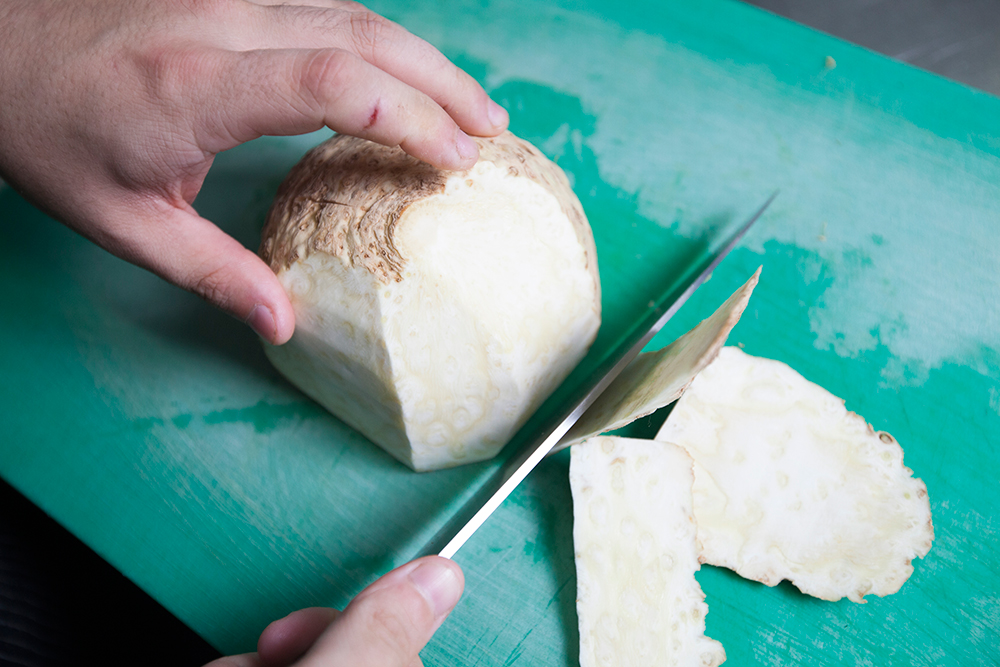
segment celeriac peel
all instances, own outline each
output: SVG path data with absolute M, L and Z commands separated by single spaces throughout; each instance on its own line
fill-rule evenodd
M 698 373 L 714 359 L 741 316 L 762 273 L 759 267 L 754 274 L 708 318 L 664 348 L 640 354 L 598 398 L 556 446 L 555 451 L 595 435 L 620 428 L 677 400 Z
M 729 346 L 689 386 L 658 433 L 657 440 L 682 445 L 695 460 L 694 507 L 703 562 L 727 567 L 746 577 L 772 586 L 786 578 L 803 592 L 829 601 L 846 597 L 860 603 L 867 594 L 882 596 L 896 592 L 913 571 L 911 560 L 926 555 L 934 538 L 926 486 L 904 466 L 902 449 L 888 433 L 874 431 L 863 418 L 845 409 L 843 401 L 779 362 L 750 356 Z
M 581 667 L 714 666 L 726 660 L 722 644 L 704 636 L 707 606 L 694 574 L 700 568 L 691 500 L 692 470 L 690 457 L 679 447 L 651 441 L 599 436 L 571 448 L 570 476 L 574 510 L 574 531 Z

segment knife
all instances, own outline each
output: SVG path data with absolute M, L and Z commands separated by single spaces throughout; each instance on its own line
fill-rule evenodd
M 539 435 L 527 441 L 504 465 L 497 469 L 481 487 L 420 551 L 419 556 L 435 554 L 451 559 L 460 548 L 551 450 L 612 382 L 662 328 L 737 244 L 778 195 L 776 190 L 750 218 L 725 241 L 721 248 L 689 271 L 670 287 L 649 314 L 626 334 L 610 356 L 597 367 L 575 393 L 567 408 L 555 415 L 544 428 L 538 429 Z

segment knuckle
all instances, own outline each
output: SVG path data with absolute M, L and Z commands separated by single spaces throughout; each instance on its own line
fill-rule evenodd
M 184 96 L 189 89 L 210 77 L 212 66 L 208 53 L 203 50 L 176 48 L 172 46 L 155 45 L 149 47 L 137 56 L 138 64 L 144 76 L 144 80 L 153 97 L 160 100 L 175 100 Z
M 489 100 L 488 96 L 479 84 L 469 75 L 459 68 L 449 63 L 441 69 L 441 80 L 451 81 L 448 90 L 450 94 L 442 98 L 439 102 L 440 106 L 450 115 L 454 115 L 462 110 L 471 109 L 485 115 Z
M 300 94 L 310 106 L 323 106 L 336 91 L 347 87 L 346 83 L 351 76 L 350 69 L 354 62 L 354 58 L 348 53 L 338 49 L 321 51 L 311 55 L 305 60 L 298 78 L 300 85 Z
M 396 611 L 384 609 L 380 609 L 373 612 L 371 619 L 371 628 L 377 639 L 381 643 L 393 654 L 402 658 L 416 652 L 411 648 L 410 636 L 412 636 L 410 623 L 400 617 Z
M 232 0 L 182 0 L 179 4 L 189 13 L 194 16 L 201 18 L 221 18 L 229 16 L 230 12 L 239 6 Z
M 398 658 L 402 664 L 416 656 L 428 638 L 434 622 L 433 613 L 425 599 L 414 588 L 407 586 L 397 586 L 376 592 L 358 602 L 361 606 L 361 614 L 372 634 L 370 641 L 379 645 L 389 654 Z
M 349 18 L 350 36 L 353 45 L 357 52 L 367 59 L 374 59 L 380 50 L 390 41 L 394 25 L 388 20 L 379 15 L 369 11 L 360 11 L 351 14 Z
M 226 272 L 225 267 L 218 267 L 205 273 L 200 274 L 192 280 L 190 290 L 205 300 L 223 309 L 228 310 L 230 299 L 226 287 Z

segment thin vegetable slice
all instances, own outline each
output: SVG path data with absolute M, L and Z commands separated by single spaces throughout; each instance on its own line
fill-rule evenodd
M 691 500 L 692 460 L 681 448 L 652 441 L 602 436 L 572 447 L 570 475 L 574 507 L 574 540 L 576 555 L 581 667 L 680 665 L 714 666 L 726 660 L 722 644 L 704 635 L 707 606 L 694 574 L 700 568 Z
M 605 391 L 563 438 L 554 451 L 584 440 L 595 435 L 620 428 L 677 400 L 698 373 L 714 359 L 724 344 L 730 332 L 739 320 L 759 279 L 762 269 L 758 268 L 751 278 L 742 286 L 708 318 L 669 345 L 659 350 L 640 354 Z
M 694 508 L 704 562 L 729 568 L 743 576 L 772 586 L 787 578 L 804 593 L 827 600 L 847 598 L 860 603 L 867 594 L 883 596 L 897 591 L 913 572 L 912 559 L 928 554 L 934 536 L 926 487 L 903 463 L 903 450 L 890 434 L 875 431 L 863 418 L 845 409 L 843 400 L 807 380 L 785 364 L 748 355 L 729 346 L 692 383 L 657 435 L 658 440 L 682 445 L 695 460 Z

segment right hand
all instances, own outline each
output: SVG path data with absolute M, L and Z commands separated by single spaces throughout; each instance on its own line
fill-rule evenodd
M 464 577 L 458 565 L 447 559 L 431 556 L 408 563 L 387 574 L 364 590 L 341 612 L 326 608 L 305 608 L 270 624 L 260 636 L 257 653 L 226 657 L 210 663 L 204 667 L 298 667 L 344 666 L 359 667 L 420 667 L 422 663 L 418 654 L 458 601 L 464 588 Z

